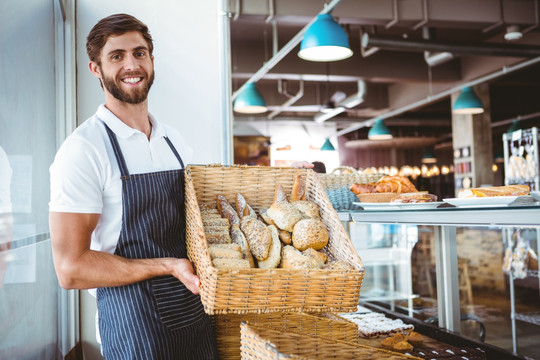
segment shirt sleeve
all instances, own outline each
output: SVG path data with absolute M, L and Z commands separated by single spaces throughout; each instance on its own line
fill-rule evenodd
M 57 153 L 54 161 L 50 168 L 51 198 L 50 196 L 49 210 L 53 212 L 96 213 L 101 213 L 103 206 L 103 168 L 100 163 L 96 150 L 90 142 L 81 138 L 71 137 L 66 140 Z

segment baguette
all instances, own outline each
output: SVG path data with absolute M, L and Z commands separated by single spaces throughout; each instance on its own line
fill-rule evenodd
M 242 255 L 241 250 L 239 245 L 235 244 L 210 244 L 208 247 L 209 252 L 212 259 L 218 258 L 237 259 L 242 259 Z
M 221 258 L 217 258 L 212 260 L 212 262 L 213 266 L 219 269 L 249 269 L 250 265 L 248 261 L 244 259 L 231 259 Z
M 240 227 L 245 236 L 252 254 L 257 260 L 265 260 L 268 256 L 272 239 L 270 231 L 264 223 L 256 218 L 247 215 L 246 217 L 242 218 Z
M 269 269 L 273 268 L 277 268 L 281 260 L 281 250 L 282 246 L 278 234 L 277 228 L 273 225 L 269 225 L 268 228 L 271 234 L 272 242 L 267 259 L 258 261 L 258 268 Z
M 236 244 L 240 246 L 242 255 L 242 258 L 248 260 L 250 264 L 250 267 L 255 267 L 254 260 L 248 243 L 243 233 L 237 224 L 233 224 L 231 227 L 230 233 L 233 244 Z
M 300 175 L 297 175 L 294 182 L 291 194 L 290 201 L 292 202 L 301 200 L 305 199 L 305 182 L 304 178 Z

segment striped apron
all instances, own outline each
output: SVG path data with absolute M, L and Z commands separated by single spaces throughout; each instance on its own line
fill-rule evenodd
M 103 355 L 107 359 L 217 359 L 215 339 L 209 317 L 205 314 L 199 296 L 193 294 L 179 280 L 172 276 L 162 276 L 124 286 L 97 288 L 98 315 Z M 188 258 L 184 236 L 185 226 L 184 189 L 184 164 L 178 153 L 168 138 L 164 138 L 180 163 L 182 169 L 130 175 L 115 134 L 105 124 L 120 169 L 122 182 L 122 226 L 118 242 L 114 253 L 125 258 L 135 259 L 173 257 L 178 258 Z

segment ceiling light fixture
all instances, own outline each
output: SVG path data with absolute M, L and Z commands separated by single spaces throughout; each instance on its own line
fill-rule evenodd
M 263 113 L 268 110 L 265 103 L 264 99 L 260 93 L 257 89 L 255 83 L 248 83 L 243 91 L 239 94 L 234 103 L 233 107 L 235 111 L 239 113 L 254 114 Z
M 432 150 L 428 148 L 424 153 L 423 157 L 422 158 L 422 163 L 427 164 L 429 163 L 430 164 L 438 162 Z
M 316 20 L 306 31 L 300 46 L 299 57 L 305 60 L 323 62 L 343 60 L 350 57 L 353 53 L 349 46 L 348 38 L 344 29 L 335 21 L 331 15 L 327 13 L 318 15 Z
M 368 133 L 368 139 L 373 140 L 383 140 L 392 139 L 393 137 L 388 128 L 385 126 L 384 121 L 382 118 L 378 118 Z
M 520 119 L 517 119 L 513 121 L 511 127 L 508 129 L 507 133 L 512 133 L 516 131 L 521 129 Z
M 505 35 L 504 36 L 505 40 L 510 41 L 514 41 L 519 40 L 523 37 L 523 33 L 520 30 L 518 25 L 509 25 L 511 26 L 507 26 Z
M 468 86 L 462 89 L 461 93 L 458 97 L 453 106 L 453 113 L 458 114 L 479 114 L 485 112 L 481 101 L 474 91 L 472 87 Z
M 330 141 L 329 137 L 328 139 L 327 137 L 324 143 L 320 149 L 322 151 L 334 151 L 335 149 L 335 148 Z

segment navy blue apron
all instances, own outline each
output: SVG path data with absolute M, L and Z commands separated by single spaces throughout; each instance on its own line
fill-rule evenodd
M 124 286 L 97 288 L 97 297 L 99 325 L 103 354 L 106 359 L 217 359 L 215 342 L 209 318 L 204 312 L 199 296 L 195 295 L 173 276 L 163 276 Z M 120 169 L 122 182 L 122 225 L 120 235 L 114 254 L 127 258 L 134 259 L 173 257 L 178 258 L 187 258 L 187 252 L 185 243 L 184 166 L 182 159 L 168 138 L 164 138 L 181 165 L 181 169 L 140 174 L 129 174 L 124 158 L 115 134 L 105 124 Z

